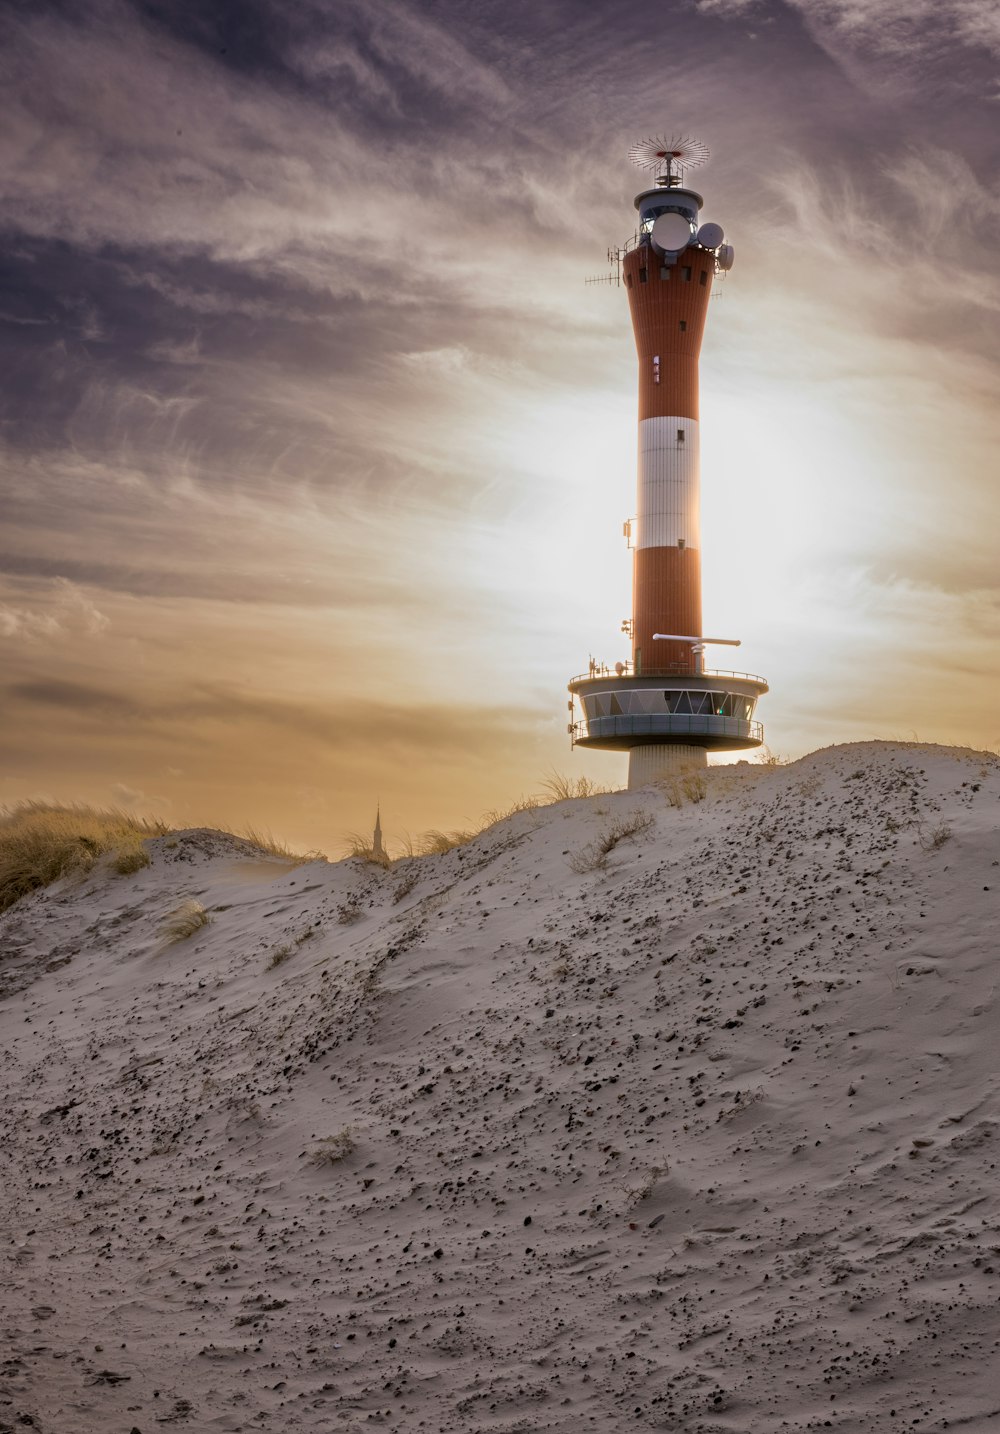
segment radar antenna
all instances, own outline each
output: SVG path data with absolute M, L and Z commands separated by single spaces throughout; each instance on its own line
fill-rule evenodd
M 710 150 L 706 144 L 691 136 L 649 137 L 635 143 L 628 150 L 628 159 L 639 168 L 653 171 L 661 182 L 666 181 L 666 187 L 672 187 L 678 184 L 686 170 L 704 164 L 710 158 Z

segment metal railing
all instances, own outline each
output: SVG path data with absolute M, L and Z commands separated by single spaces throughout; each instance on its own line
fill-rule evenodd
M 620 674 L 602 664 L 597 666 L 593 671 L 580 674 L 571 678 L 568 685 L 594 680 L 616 681 L 622 679 L 628 679 L 630 683 L 635 679 L 657 681 L 668 678 L 672 683 L 680 679 L 687 681 L 691 679 L 733 679 L 753 682 L 767 688 L 769 683 L 764 678 L 756 674 L 731 670 L 707 669 L 700 673 L 669 671 L 665 669 L 656 669 L 638 674 L 633 672 L 631 663 L 625 663 Z
M 596 740 L 624 737 L 667 737 L 690 736 L 732 737 L 750 743 L 763 742 L 763 728 L 761 722 L 711 714 L 692 715 L 664 713 L 660 714 L 622 714 L 579 721 L 571 725 L 573 741 Z

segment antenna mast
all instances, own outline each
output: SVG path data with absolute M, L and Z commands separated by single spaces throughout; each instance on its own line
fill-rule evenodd
M 697 167 L 707 162 L 710 157 L 709 146 L 692 136 L 672 136 L 668 138 L 660 137 L 651 137 L 637 142 L 628 149 L 628 159 L 639 168 L 652 171 L 656 177 L 655 182 L 659 187 L 674 188 L 680 185 L 686 170 Z

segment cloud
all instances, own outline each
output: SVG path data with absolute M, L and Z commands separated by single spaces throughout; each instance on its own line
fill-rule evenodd
M 123 722 L 132 722 L 141 711 L 134 700 L 120 693 L 73 681 L 51 678 L 11 683 L 7 689 L 10 699 L 33 707 L 48 708 Z
M 831 36 L 856 48 L 872 50 L 876 53 L 906 58 L 940 55 L 941 49 L 952 45 L 1000 56 L 1000 16 L 995 9 L 976 0 L 788 0 L 802 13 L 807 25 L 813 32 Z
M 284 56 L 312 81 L 353 82 L 358 95 L 390 108 L 392 115 L 401 116 L 406 112 L 399 84 L 404 78 L 449 107 L 474 104 L 482 119 L 513 109 L 519 98 L 495 65 L 484 62 L 469 43 L 464 43 L 454 24 L 438 22 L 424 11 L 395 0 L 384 0 L 376 9 L 360 0 L 344 0 L 339 19 L 350 15 L 356 37 L 353 41 L 341 32 L 329 41 L 322 34 L 331 11 L 324 4 L 311 4 L 312 33 L 290 44 Z
M 362 698 L 337 704 L 272 696 L 204 682 L 183 691 L 173 685 L 137 700 L 133 694 L 78 681 L 39 679 L 11 683 L 6 690 L 9 701 L 27 708 L 46 709 L 85 723 L 99 721 L 103 731 L 134 729 L 138 723 L 160 733 L 193 731 L 206 726 L 224 728 L 235 741 L 241 729 L 251 729 L 258 739 L 265 728 L 286 739 L 300 738 L 339 752 L 373 748 L 437 757 L 461 746 L 477 747 L 485 742 L 504 748 L 543 714 L 521 708 L 502 713 L 473 704 L 398 704 Z
M 112 782 L 110 788 L 112 799 L 116 806 L 132 810 L 140 807 L 166 810 L 172 805 L 168 797 L 155 795 L 148 795 L 143 791 L 121 782 Z
M 40 613 L 16 608 L 3 604 L 0 608 L 0 637 L 31 641 L 62 636 L 63 630 L 55 617 L 51 614 Z
M 57 601 L 65 616 L 64 623 L 71 631 L 90 636 L 96 636 L 106 631 L 110 625 L 110 619 L 79 588 L 66 578 L 56 578 Z
M 856 307 L 866 322 L 887 331 L 902 326 L 938 349 L 957 349 L 996 357 L 1000 351 L 991 317 L 1000 311 L 1000 286 L 989 236 L 1000 215 L 1000 192 L 979 181 L 959 153 L 937 149 L 922 154 L 906 148 L 895 154 L 883 153 L 881 163 L 862 174 L 837 164 L 821 172 L 802 164 L 780 168 L 768 178 L 768 186 L 781 203 L 781 215 L 769 233 L 796 255 L 800 290 L 815 289 L 818 265 L 828 289 Z M 949 183 L 943 187 L 936 176 L 947 172 Z
M 701 14 L 711 17 L 716 17 L 725 19 L 740 18 L 760 11 L 764 0 L 694 0 L 694 8 Z
M 829 714 L 858 683 L 837 636 L 920 656 L 922 607 L 947 613 L 956 652 L 975 655 L 992 619 L 997 285 L 991 237 L 999 215 L 983 96 L 996 78 L 987 8 L 960 4 L 702 0 L 651 16 L 613 4 L 345 3 L 169 5 L 96 0 L 85 8 L 21 4 L 0 17 L 8 77 L 0 137 L 0 191 L 8 228 L 1 266 L 0 506 L 0 635 L 22 780 L 101 802 L 114 781 L 136 792 L 163 789 L 195 816 L 281 822 L 309 792 L 327 794 L 327 819 L 356 826 L 374 788 L 391 785 L 425 825 L 479 815 L 534 769 L 566 761 L 562 683 L 591 647 L 612 659 L 628 597 L 628 558 L 616 536 L 633 500 L 634 358 L 622 292 L 581 282 L 631 229 L 635 180 L 622 159 L 629 138 L 674 122 L 711 142 L 706 198 L 738 247 L 738 266 L 714 303 L 703 368 L 713 601 L 721 616 L 746 609 L 755 653 L 799 652 L 823 633 L 814 694 Z M 773 713 L 793 711 L 801 685 L 792 661 L 770 700 Z M 869 619 L 885 571 L 882 629 Z M 925 680 L 902 666 L 904 691 Z
M 144 793 L 123 783 L 116 782 L 111 785 L 111 794 L 117 805 L 124 806 L 134 806 L 143 799 Z
M 31 609 L 0 602 L 0 637 L 28 643 L 53 642 L 97 637 L 108 630 L 110 619 L 78 586 L 63 576 L 54 576 L 43 595 L 47 601 L 47 607 Z

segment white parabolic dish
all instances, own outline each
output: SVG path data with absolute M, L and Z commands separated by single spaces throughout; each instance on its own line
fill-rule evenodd
M 651 235 L 652 242 L 657 249 L 664 252 L 678 252 L 687 246 L 692 238 L 692 226 L 689 219 L 677 212 L 667 212 L 658 216 L 652 226 Z
M 713 222 L 708 222 L 701 225 L 697 235 L 698 241 L 705 249 L 713 250 L 723 243 L 725 236 L 722 226 Z

